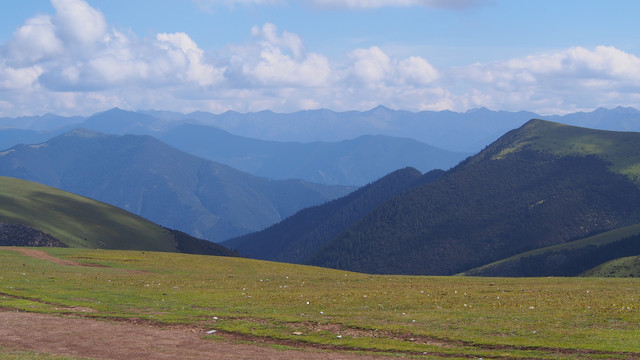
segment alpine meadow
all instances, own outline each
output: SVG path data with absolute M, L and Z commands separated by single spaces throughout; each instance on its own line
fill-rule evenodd
M 637 37 L 640 2 L 587 0 L 579 2 L 486 0 L 276 0 L 33 0 L 0 3 L 0 360 L 273 360 L 490 359 L 553 360 L 640 359 L 640 44 Z

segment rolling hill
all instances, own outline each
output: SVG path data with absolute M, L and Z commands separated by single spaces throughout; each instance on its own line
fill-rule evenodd
M 541 248 L 520 254 L 464 272 L 463 275 L 476 276 L 510 276 L 529 277 L 552 276 L 576 276 L 588 272 L 606 262 L 624 257 L 640 255 L 640 223 L 597 234 L 586 238 L 551 246 Z
M 116 207 L 34 182 L 8 177 L 0 177 L 0 246 L 62 246 L 88 248 L 159 251 L 231 256 L 232 252 L 220 245 L 192 237 L 180 232 L 162 227 L 140 217 Z
M 531 120 L 521 127 L 507 133 L 475 156 L 469 158 L 433 181 L 413 186 L 377 206 L 312 252 L 300 262 L 307 264 L 370 273 L 437 275 L 450 275 L 463 272 L 530 251 L 556 245 L 572 243 L 575 249 L 565 254 L 565 261 L 548 270 L 536 269 L 538 275 L 560 275 L 576 261 L 583 261 L 599 251 L 603 253 L 589 267 L 625 254 L 631 255 L 637 246 L 636 238 L 622 230 L 610 233 L 600 248 L 591 248 L 594 239 L 584 240 L 579 248 L 577 240 L 640 223 L 640 192 L 638 178 L 640 171 L 640 134 L 586 129 L 540 120 Z M 313 237 L 315 229 L 306 233 L 295 227 L 299 221 L 284 221 L 270 230 L 243 237 L 256 242 L 260 234 L 292 234 L 303 243 L 307 237 Z M 490 275 L 521 276 L 535 274 L 512 268 L 493 271 Z M 536 260 L 539 265 L 552 260 L 546 256 Z M 262 244 L 273 241 L 267 236 Z
M 106 135 L 83 129 L 77 129 L 37 145 L 19 145 L 0 153 L 0 175 L 15 177 L 41 183 L 111 204 L 142 216 L 156 223 L 202 238 L 216 242 L 265 228 L 303 208 L 324 202 L 346 194 L 353 189 L 348 187 L 319 185 L 298 180 L 274 181 L 250 175 L 220 164 L 190 155 L 173 148 L 150 136 L 128 135 L 124 136 Z

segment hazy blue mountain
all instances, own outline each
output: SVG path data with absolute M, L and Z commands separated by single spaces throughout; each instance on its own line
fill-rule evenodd
M 37 145 L 19 145 L 0 153 L 0 175 L 9 176 L 34 181 L 118 206 L 167 227 L 180 230 L 195 236 L 213 241 L 220 241 L 269 226 L 305 207 L 317 204 L 345 195 L 354 188 L 320 185 L 298 180 L 274 181 L 240 172 L 229 167 L 182 152 L 150 136 L 127 135 L 123 136 L 106 135 L 83 129 L 78 129 Z
M 81 125 L 81 127 L 103 133 L 121 135 L 129 134 L 142 135 L 153 135 L 172 127 L 171 121 L 149 115 L 143 113 L 128 111 L 117 108 L 114 108 L 107 111 L 95 114 L 87 118 Z
M 599 108 L 591 112 L 580 112 L 569 114 L 562 116 L 556 116 L 538 117 L 549 120 L 559 122 L 564 124 L 603 130 L 626 131 L 632 131 L 636 132 L 640 131 L 640 111 L 631 107 L 619 107 L 612 109 Z
M 69 131 L 70 129 L 63 128 L 56 130 L 41 131 L 33 130 L 16 129 L 10 128 L 12 129 L 0 129 L 0 151 L 4 150 L 19 144 L 35 144 L 44 142 L 54 137 Z
M 521 126 L 529 120 L 535 118 L 544 119 L 567 124 L 604 130 L 625 131 L 640 131 L 640 111 L 633 108 L 598 109 L 592 112 L 579 112 L 574 114 L 545 116 L 525 111 L 514 112 L 489 110 L 485 108 L 474 109 L 463 113 L 448 111 L 431 111 L 413 112 L 390 109 L 380 106 L 368 111 L 356 111 L 336 112 L 326 109 L 302 111 L 283 114 L 266 111 L 244 114 L 231 111 L 220 114 L 197 112 L 186 114 L 182 119 L 195 120 L 202 124 L 215 126 L 237 135 L 265 140 L 310 142 L 319 141 L 337 141 L 356 138 L 362 135 L 382 135 L 414 139 L 439 148 L 458 152 L 475 153 L 508 131 Z M 174 112 L 170 118 L 177 119 Z M 160 112 L 156 116 L 163 116 Z
M 84 118 L 79 117 L 65 118 L 50 114 L 40 116 L 17 118 L 0 118 L 0 129 L 7 128 L 39 130 L 47 130 L 91 119 L 83 127 L 111 134 L 124 134 L 133 132 L 139 134 L 156 134 L 186 122 L 217 127 L 238 136 L 274 141 L 295 141 L 305 143 L 321 141 L 330 142 L 353 139 L 365 135 L 381 135 L 413 139 L 439 148 L 457 152 L 474 153 L 511 129 L 519 127 L 532 118 L 544 119 L 571 125 L 605 130 L 624 131 L 640 131 L 640 110 L 628 107 L 620 107 L 613 109 L 597 109 L 591 112 L 580 112 L 564 115 L 542 115 L 524 111 L 514 112 L 489 110 L 485 108 L 474 109 L 462 113 L 449 111 L 428 111 L 414 112 L 388 109 L 382 105 L 368 111 L 353 111 L 337 112 L 324 109 L 300 111 L 292 113 L 275 113 L 271 111 L 263 111 L 252 113 L 241 113 L 230 111 L 220 114 L 197 112 L 186 114 L 168 111 L 146 110 L 135 112 L 113 109 Z M 108 119 L 115 115 L 127 121 Z
M 48 131 L 62 128 L 71 129 L 84 120 L 82 116 L 64 117 L 48 113 L 41 116 L 28 116 L 12 118 L 0 118 L 0 129 L 18 129 L 40 131 Z
M 423 172 L 435 169 L 448 169 L 470 155 L 442 150 L 415 140 L 381 136 L 361 136 L 354 139 L 335 142 L 315 142 L 311 143 L 266 141 L 236 136 L 215 127 L 190 124 L 183 124 L 158 136 L 161 140 L 188 153 L 219 162 L 249 173 L 273 179 L 289 179 L 296 178 L 326 184 L 364 185 L 400 168 L 413 167 Z
M 335 142 L 314 142 L 310 143 L 265 141 L 233 135 L 216 127 L 186 123 L 193 120 L 180 120 L 177 113 L 152 111 L 132 112 L 115 108 L 92 116 L 82 122 L 82 127 L 108 134 L 141 134 L 152 135 L 181 150 L 200 157 L 222 163 L 252 174 L 273 179 L 298 179 L 325 184 L 364 185 L 381 177 L 390 172 L 403 167 L 413 167 L 424 172 L 438 168 L 447 170 L 471 154 L 445 151 L 412 139 L 378 135 L 374 136 L 364 135 L 357 138 Z M 48 133 L 37 132 L 19 133 L 19 129 L 0 130 L 0 150 L 19 144 L 32 144 L 42 142 L 62 132 Z M 170 119 L 159 118 L 160 114 Z
M 431 111 L 417 112 L 393 110 L 380 106 L 368 111 L 361 112 L 357 111 L 337 112 L 326 110 L 313 110 L 282 114 L 267 111 L 245 114 L 230 111 L 219 115 L 198 112 L 185 115 L 185 118 L 193 119 L 205 124 L 214 125 L 237 135 L 266 140 L 311 142 L 316 141 L 337 141 L 355 138 L 362 135 L 382 135 L 414 139 L 442 149 L 466 153 L 475 152 L 507 131 L 521 125 L 537 115 L 529 112 L 498 112 L 482 109 L 459 113 L 448 111 L 435 112 Z

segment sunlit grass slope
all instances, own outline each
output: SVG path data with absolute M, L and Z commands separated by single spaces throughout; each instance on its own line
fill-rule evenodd
M 623 132 L 607 131 L 590 129 L 541 120 L 532 120 L 519 129 L 517 139 L 510 139 L 507 135 L 505 139 L 513 142 L 493 157 L 500 158 L 510 153 L 525 148 L 529 148 L 552 153 L 558 156 L 581 156 L 594 155 L 610 163 L 610 170 L 626 175 L 637 184 L 640 185 L 640 133 L 634 132 Z
M 597 272 L 588 271 L 594 267 L 617 258 L 640 254 L 640 224 L 635 224 L 566 243 L 541 248 L 520 254 L 467 271 L 462 275 L 483 276 L 494 276 L 498 274 L 505 276 L 548 276 L 552 275 L 575 276 L 586 272 L 590 276 L 608 276 Z M 640 277 L 640 267 L 632 268 L 625 270 L 626 275 Z M 611 276 L 621 276 L 622 272 L 614 272 L 618 275 Z
M 106 267 L 64 266 L 22 255 L 8 248 L 0 249 L 0 307 L 25 311 L 81 314 L 88 317 L 142 319 L 154 322 L 192 324 L 205 330 L 216 329 L 222 337 L 229 332 L 274 339 L 335 347 L 339 349 L 361 349 L 409 356 L 416 355 L 425 358 L 449 358 L 627 359 L 640 357 L 640 279 L 570 278 L 550 278 L 534 279 L 447 277 L 376 276 L 304 266 L 235 258 L 145 252 L 74 249 L 46 249 L 48 253 L 69 260 L 101 265 Z
M 609 261 L 597 267 L 586 272 L 583 276 L 615 277 L 640 277 L 640 256 L 630 256 Z
M 174 239 L 169 230 L 119 208 L 40 184 L 24 180 L 0 176 L 0 222 L 21 224 L 30 226 L 53 236 L 71 247 L 118 249 L 142 249 L 162 251 L 175 251 Z

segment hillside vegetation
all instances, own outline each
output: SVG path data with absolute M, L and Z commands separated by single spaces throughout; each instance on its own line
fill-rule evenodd
M 633 277 L 637 278 L 640 277 L 640 256 L 630 256 L 612 260 L 600 265 L 599 266 L 584 273 L 583 276 L 598 277 L 620 277 L 624 278 Z
M 375 182 L 365 186 L 344 197 L 332 201 L 325 204 L 305 209 L 262 231 L 250 234 L 224 242 L 225 246 L 236 250 L 246 256 L 260 259 L 299 263 L 303 263 L 307 257 L 314 253 L 330 240 L 355 223 L 382 203 L 415 186 L 437 179 L 444 171 L 433 171 L 424 175 L 412 167 L 393 172 Z
M 357 220 L 340 229 L 339 233 L 309 254 L 302 262 L 314 265 L 370 273 L 450 275 L 467 271 L 529 251 L 570 242 L 640 223 L 640 193 L 636 170 L 640 163 L 640 133 L 620 133 L 579 128 L 540 120 L 533 120 L 506 134 L 476 155 L 469 158 L 433 181 L 406 187 L 390 198 L 369 209 Z M 492 266 L 492 271 L 469 273 L 502 276 L 575 275 L 616 257 L 634 255 L 638 247 L 636 238 L 627 236 L 591 248 L 590 240 L 576 243 L 560 252 L 543 252 L 527 259 L 527 264 Z M 284 221 L 271 230 L 248 236 L 265 247 L 271 245 L 268 254 L 280 252 L 286 254 L 290 245 L 282 246 L 283 234 L 296 234 L 289 242 L 304 244 L 308 236 L 313 236 L 315 230 L 296 230 L 295 216 L 291 221 Z M 314 213 L 333 212 L 329 207 L 319 207 Z M 268 236 L 276 229 L 279 236 Z
M 0 249 L 0 308 L 105 319 L 127 320 L 131 323 L 186 325 L 213 340 L 234 339 L 292 347 L 312 346 L 318 349 L 371 351 L 383 355 L 427 358 L 590 359 L 631 359 L 640 357 L 640 310 L 636 304 L 640 294 L 639 279 L 563 278 L 509 279 L 505 278 L 376 276 L 304 266 L 237 258 L 147 252 L 70 249 L 45 249 L 46 253 L 76 264 L 71 266 L 29 257 L 10 249 Z M 215 335 L 206 335 L 208 330 L 216 330 Z
M 529 251 L 509 258 L 474 269 L 465 272 L 464 275 L 483 276 L 575 276 L 585 273 L 594 275 L 600 273 L 589 270 L 613 259 L 636 255 L 640 255 L 640 224 L 616 229 L 582 239 Z M 629 273 L 634 274 L 632 269 Z
M 230 251 L 221 246 L 162 227 L 119 208 L 40 184 L 15 178 L 0 177 L 0 223 L 16 224 L 20 226 L 9 226 L 12 230 L 2 245 L 35 245 L 29 241 L 33 236 L 26 237 L 23 243 L 14 243 L 17 237 L 15 231 L 24 231 L 27 226 L 54 238 L 51 242 L 56 245 L 60 242 L 65 245 L 71 247 L 111 249 L 129 249 L 195 253 L 219 255 L 233 255 Z M 41 234 L 35 234 L 40 237 L 47 237 Z

